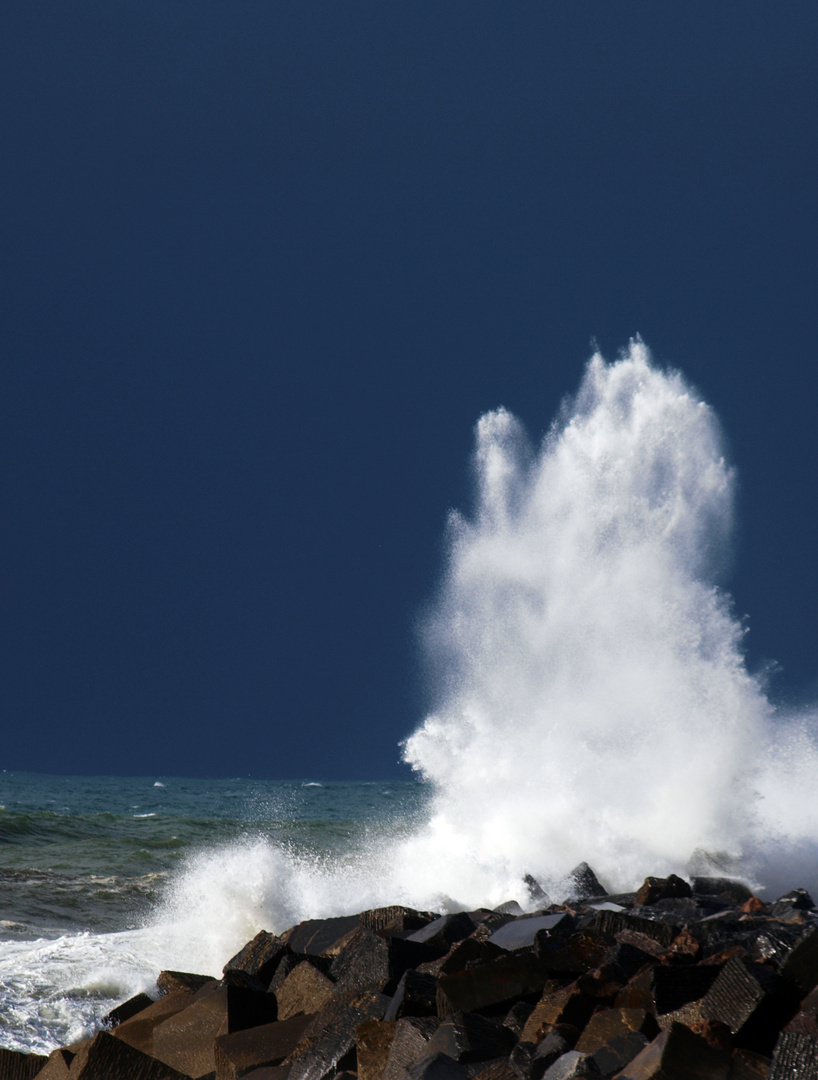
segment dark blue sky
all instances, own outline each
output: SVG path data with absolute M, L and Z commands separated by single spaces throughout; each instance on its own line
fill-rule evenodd
M 2 767 L 58 772 L 372 778 L 399 774 L 397 744 L 422 717 L 425 700 L 414 641 L 414 620 L 436 586 L 446 510 L 468 500 L 472 427 L 482 411 L 504 403 L 540 435 L 566 393 L 576 389 L 593 337 L 610 359 L 638 331 L 660 359 L 680 367 L 721 415 L 740 476 L 740 528 L 730 585 L 738 613 L 750 615 L 749 663 L 778 660 L 777 696 L 804 697 L 816 688 L 818 385 L 813 337 L 818 278 L 818 9 L 813 0 L 743 3 L 649 0 L 354 2 L 295 0 L 6 0 L 0 20 L 2 394 L 0 420 Z

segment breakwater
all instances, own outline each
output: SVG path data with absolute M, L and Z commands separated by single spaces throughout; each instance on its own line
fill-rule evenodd
M 531 875 L 524 881 L 533 911 L 525 912 L 515 900 L 487 909 L 440 914 L 398 906 L 376 908 L 353 915 L 303 921 L 278 935 L 262 930 L 216 974 L 163 971 L 152 994 L 139 994 L 106 1015 L 93 1036 L 45 1056 L 0 1050 L 0 1080 L 96 1080 L 103 1077 L 130 1080 L 533 1080 L 605 1077 L 633 1080 L 678 1077 L 727 1080 L 818 1076 L 818 913 L 809 894 L 800 887 L 767 904 L 735 878 L 650 876 L 636 893 L 608 895 L 587 863 L 571 873 L 572 897 L 556 904 Z

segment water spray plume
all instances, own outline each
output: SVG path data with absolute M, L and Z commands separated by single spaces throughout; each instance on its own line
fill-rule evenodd
M 788 778 L 797 759 L 803 800 L 815 800 L 818 760 L 810 733 L 802 728 L 798 755 L 785 750 L 791 735 L 774 715 L 760 681 L 746 670 L 742 648 L 743 628 L 716 582 L 729 554 L 734 484 L 716 416 L 679 374 L 654 367 L 646 346 L 637 339 L 614 364 L 593 356 L 576 397 L 569 399 L 539 449 L 533 449 L 520 423 L 503 408 L 481 417 L 476 430 L 477 501 L 473 515 L 451 514 L 447 563 L 438 601 L 424 631 L 437 681 L 437 709 L 405 744 L 405 759 L 436 786 L 432 824 L 413 843 L 425 871 L 487 887 L 490 897 L 530 872 L 553 882 L 585 858 L 612 888 L 631 888 L 648 873 L 690 872 L 706 853 L 746 875 L 768 877 L 783 850 L 813 845 L 814 832 L 787 836 Z

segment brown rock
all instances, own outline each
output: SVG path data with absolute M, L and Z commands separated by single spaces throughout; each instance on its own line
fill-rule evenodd
M 376 993 L 366 993 L 359 995 L 340 996 L 335 994 L 314 1018 L 304 1033 L 309 1037 L 285 1062 L 290 1065 L 290 1080 L 327 1080 L 340 1070 L 355 1066 L 355 1037 L 358 1026 L 367 1020 L 381 1020 L 389 1001 L 386 996 Z
M 404 1080 L 407 1069 L 424 1056 L 429 1041 L 441 1023 L 437 1018 L 425 1018 L 409 1017 L 398 1020 L 395 1024 L 395 1033 L 381 1080 Z
M 112 1033 L 116 1038 L 149 1055 L 153 1053 L 153 1031 L 158 1024 L 190 1005 L 194 996 L 187 990 L 173 991 L 139 1012 L 136 1016 L 119 1024 Z
M 223 968 L 223 975 L 230 971 L 242 971 L 268 985 L 282 959 L 290 950 L 285 941 L 266 931 L 261 931 L 240 950 Z
M 76 1054 L 65 1048 L 57 1048 L 48 1055 L 45 1066 L 35 1075 L 41 1080 L 68 1080 L 70 1065 Z
M 214 1058 L 216 1080 L 236 1080 L 259 1069 L 278 1066 L 295 1051 L 304 1038 L 307 1027 L 312 1019 L 311 1015 L 299 1015 L 288 1019 L 258 1026 L 229 1034 L 221 1035 L 215 1039 Z M 277 1073 L 272 1080 L 282 1080 Z M 288 1067 L 283 1075 L 290 1073 Z
M 195 993 L 209 983 L 216 983 L 215 979 L 210 976 L 185 972 L 166 970 L 161 972 L 157 979 L 157 986 L 162 996 L 177 990 L 185 990 L 191 993 Z
M 0 1047 L 0 1080 L 32 1080 L 44 1067 L 48 1061 L 46 1055 L 28 1054 Z
M 818 1037 L 792 1032 L 783 1032 L 774 1049 L 769 1076 L 770 1080 L 814 1080 L 818 1075 Z
M 430 912 L 420 912 L 400 905 L 367 910 L 359 915 L 360 924 L 374 931 L 387 930 L 392 933 L 399 933 L 407 935 L 421 929 L 436 919 L 440 918 L 439 914 Z
M 357 915 L 317 920 L 307 920 L 290 929 L 281 937 L 295 953 L 333 957 L 337 956 L 350 936 L 356 931 L 360 924 L 360 919 Z
M 508 1055 L 515 1041 L 514 1036 L 500 1024 L 472 1012 L 459 1012 L 450 1016 L 441 1023 L 430 1039 L 426 1050 L 428 1054 L 440 1052 L 457 1061 L 465 1063 L 486 1061 Z
M 103 1026 L 110 1029 L 131 1018 L 146 1008 L 153 1004 L 153 999 L 144 993 L 140 993 L 117 1006 L 108 1013 L 101 1021 Z
M 573 984 L 567 987 L 557 988 L 552 985 L 547 986 L 540 1001 L 535 1006 L 523 1028 L 520 1037 L 521 1042 L 538 1043 L 554 1026 L 566 1024 L 582 1031 L 594 1008 L 594 1002 L 582 995 Z
M 618 1080 L 727 1080 L 730 1067 L 730 1056 L 709 1046 L 706 1041 L 681 1024 L 674 1024 L 662 1032 L 617 1075 Z
M 668 957 L 669 962 L 677 962 L 694 963 L 698 961 L 701 955 L 701 945 L 692 935 L 686 927 L 676 937 L 671 944 Z
M 515 998 L 542 990 L 546 979 L 533 953 L 522 953 L 503 956 L 463 971 L 441 976 L 438 981 L 437 1001 L 438 1015 L 444 1017 L 459 1010 L 471 1011 L 507 1002 L 511 1003 Z
M 651 905 L 663 899 L 690 897 L 692 893 L 690 885 L 676 875 L 672 874 L 667 878 L 647 877 L 636 895 L 636 903 L 640 905 Z
M 215 1070 L 214 1041 L 218 1035 L 230 1033 L 276 1020 L 276 1001 L 273 995 L 260 994 L 237 987 L 220 985 L 216 989 L 202 992 L 196 996 L 189 1006 L 156 1026 L 153 1032 L 152 1049 L 153 1056 L 196 1080 Z
M 763 912 L 766 907 L 765 903 L 759 898 L 755 896 L 752 896 L 742 904 L 741 911 L 746 914 L 754 915 Z
M 620 1009 L 614 1008 L 604 1010 L 593 1014 L 581 1034 L 575 1048 L 581 1052 L 591 1054 L 618 1036 L 633 1031 L 643 1033 L 650 1041 L 660 1032 L 655 1017 L 644 1009 Z
M 69 1074 L 71 1080 L 190 1080 L 186 1075 L 143 1053 L 107 1032 L 100 1032 L 77 1053 L 71 1064 Z
M 372 1020 L 363 1022 L 356 1030 L 357 1071 L 359 1080 L 379 1080 L 385 1068 L 396 1032 L 396 1023 L 392 1022 Z
M 720 1021 L 726 1024 L 734 1035 L 736 1045 L 763 1053 L 771 1052 L 779 1031 L 797 1010 L 798 1002 L 788 984 L 766 968 L 743 959 L 733 958 L 725 965 L 704 999 L 701 1010 L 703 1019 Z
M 284 1020 L 299 1013 L 317 1013 L 334 993 L 335 984 L 308 961 L 303 961 L 291 971 L 275 994 L 278 1002 L 278 1020 Z

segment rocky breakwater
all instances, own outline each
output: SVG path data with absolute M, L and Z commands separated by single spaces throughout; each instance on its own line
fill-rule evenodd
M 527 915 L 517 905 L 445 915 L 393 906 L 339 918 L 305 921 L 278 937 L 262 931 L 225 965 L 221 978 L 165 971 L 157 979 L 158 1000 L 141 994 L 113 1011 L 93 1038 L 41 1057 L 0 1050 L 0 1080 L 239 1080 L 565 1080 L 582 1077 L 616 1077 L 620 1080 L 749 1080 L 818 1077 L 818 914 L 809 895 L 798 889 L 767 905 L 736 881 L 714 878 L 648 878 L 638 893 L 608 897 L 587 865 L 574 871 L 575 899 L 556 905 L 528 878 L 536 911 Z

